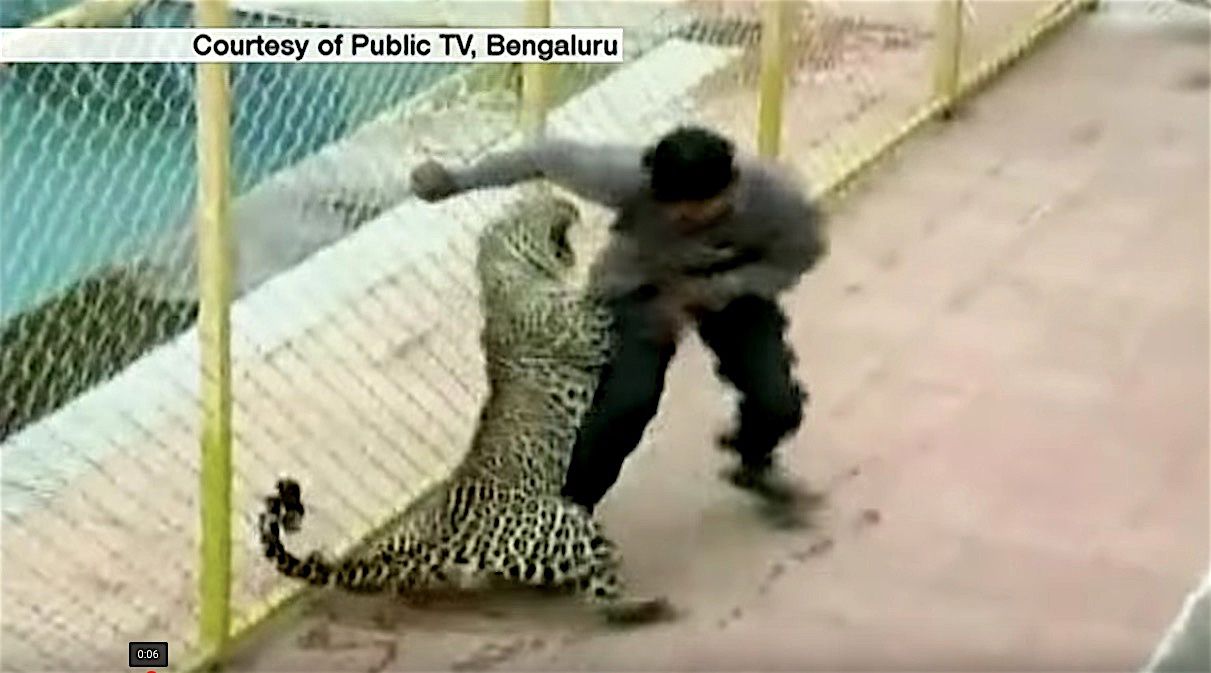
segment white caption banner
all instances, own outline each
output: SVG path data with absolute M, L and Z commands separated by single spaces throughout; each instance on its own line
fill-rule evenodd
M 35 62 L 144 63 L 253 62 L 304 63 L 441 62 L 508 62 L 617 63 L 623 61 L 623 28 L 480 29 L 476 28 L 415 29 L 351 28 L 264 29 L 248 28 L 208 29 L 179 29 L 129 28 L 107 29 L 21 28 L 0 30 L 0 63 Z

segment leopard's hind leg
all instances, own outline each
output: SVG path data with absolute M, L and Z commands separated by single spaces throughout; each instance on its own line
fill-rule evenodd
M 627 595 L 620 570 L 621 558 L 614 543 L 606 537 L 586 510 L 555 496 L 528 496 L 516 501 L 485 506 L 478 518 L 481 523 L 468 533 L 457 554 L 477 572 L 493 574 L 511 581 L 538 587 L 573 587 L 581 597 L 596 607 L 608 622 L 618 624 L 639 624 L 663 620 L 673 615 L 672 605 L 664 597 L 640 597 Z

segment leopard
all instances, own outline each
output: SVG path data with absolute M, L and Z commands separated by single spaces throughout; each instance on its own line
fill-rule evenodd
M 281 534 L 300 531 L 305 509 L 297 479 L 281 477 L 258 518 L 262 551 L 280 574 L 319 586 L 333 586 L 351 592 L 392 592 L 406 598 L 436 592 L 478 589 L 494 581 L 546 590 L 571 590 L 611 625 L 633 625 L 668 620 L 678 613 L 665 596 L 631 594 L 625 587 L 620 549 L 588 510 L 560 496 L 578 428 L 588 410 L 612 348 L 611 314 L 601 299 L 570 280 L 578 258 L 569 240 L 569 229 L 583 220 L 575 203 L 545 188 L 527 192 L 479 232 L 475 262 L 483 324 L 478 338 L 484 355 L 487 390 L 469 448 L 448 475 L 407 507 L 390 533 L 346 560 L 331 562 L 315 551 L 302 558 L 287 550 Z

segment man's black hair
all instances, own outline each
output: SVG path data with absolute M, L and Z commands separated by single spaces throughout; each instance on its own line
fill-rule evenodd
M 731 142 L 719 134 L 705 128 L 684 126 L 669 133 L 644 152 L 643 166 L 649 172 L 651 191 L 654 199 L 661 202 L 702 201 L 719 196 L 735 179 L 734 150 Z

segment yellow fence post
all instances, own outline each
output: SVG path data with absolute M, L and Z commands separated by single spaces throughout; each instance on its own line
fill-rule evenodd
M 231 423 L 230 305 L 232 280 L 231 237 L 229 216 L 231 96 L 227 63 L 198 63 L 197 68 L 197 148 L 198 186 L 196 219 L 199 269 L 198 275 L 200 303 L 198 325 L 201 358 L 202 418 L 201 449 L 201 531 L 199 585 L 200 596 L 199 631 L 200 647 L 221 656 L 230 635 L 232 434 Z M 199 27 L 222 28 L 228 24 L 228 0 L 197 0 L 196 13 Z
M 941 116 L 946 119 L 952 115 L 959 91 L 962 37 L 962 0 L 937 0 L 937 5 L 934 60 L 933 95 L 942 105 Z
M 527 140 L 544 136 L 550 96 L 550 84 L 553 63 L 523 63 L 522 70 L 521 126 Z M 551 26 L 552 0 L 526 0 L 525 13 L 526 26 L 533 28 L 547 28 Z
M 762 7 L 761 57 L 758 132 L 758 150 L 761 156 L 772 158 L 779 155 L 782 132 L 782 119 L 786 74 L 786 60 L 788 29 L 787 21 L 789 1 L 785 0 L 765 0 Z

